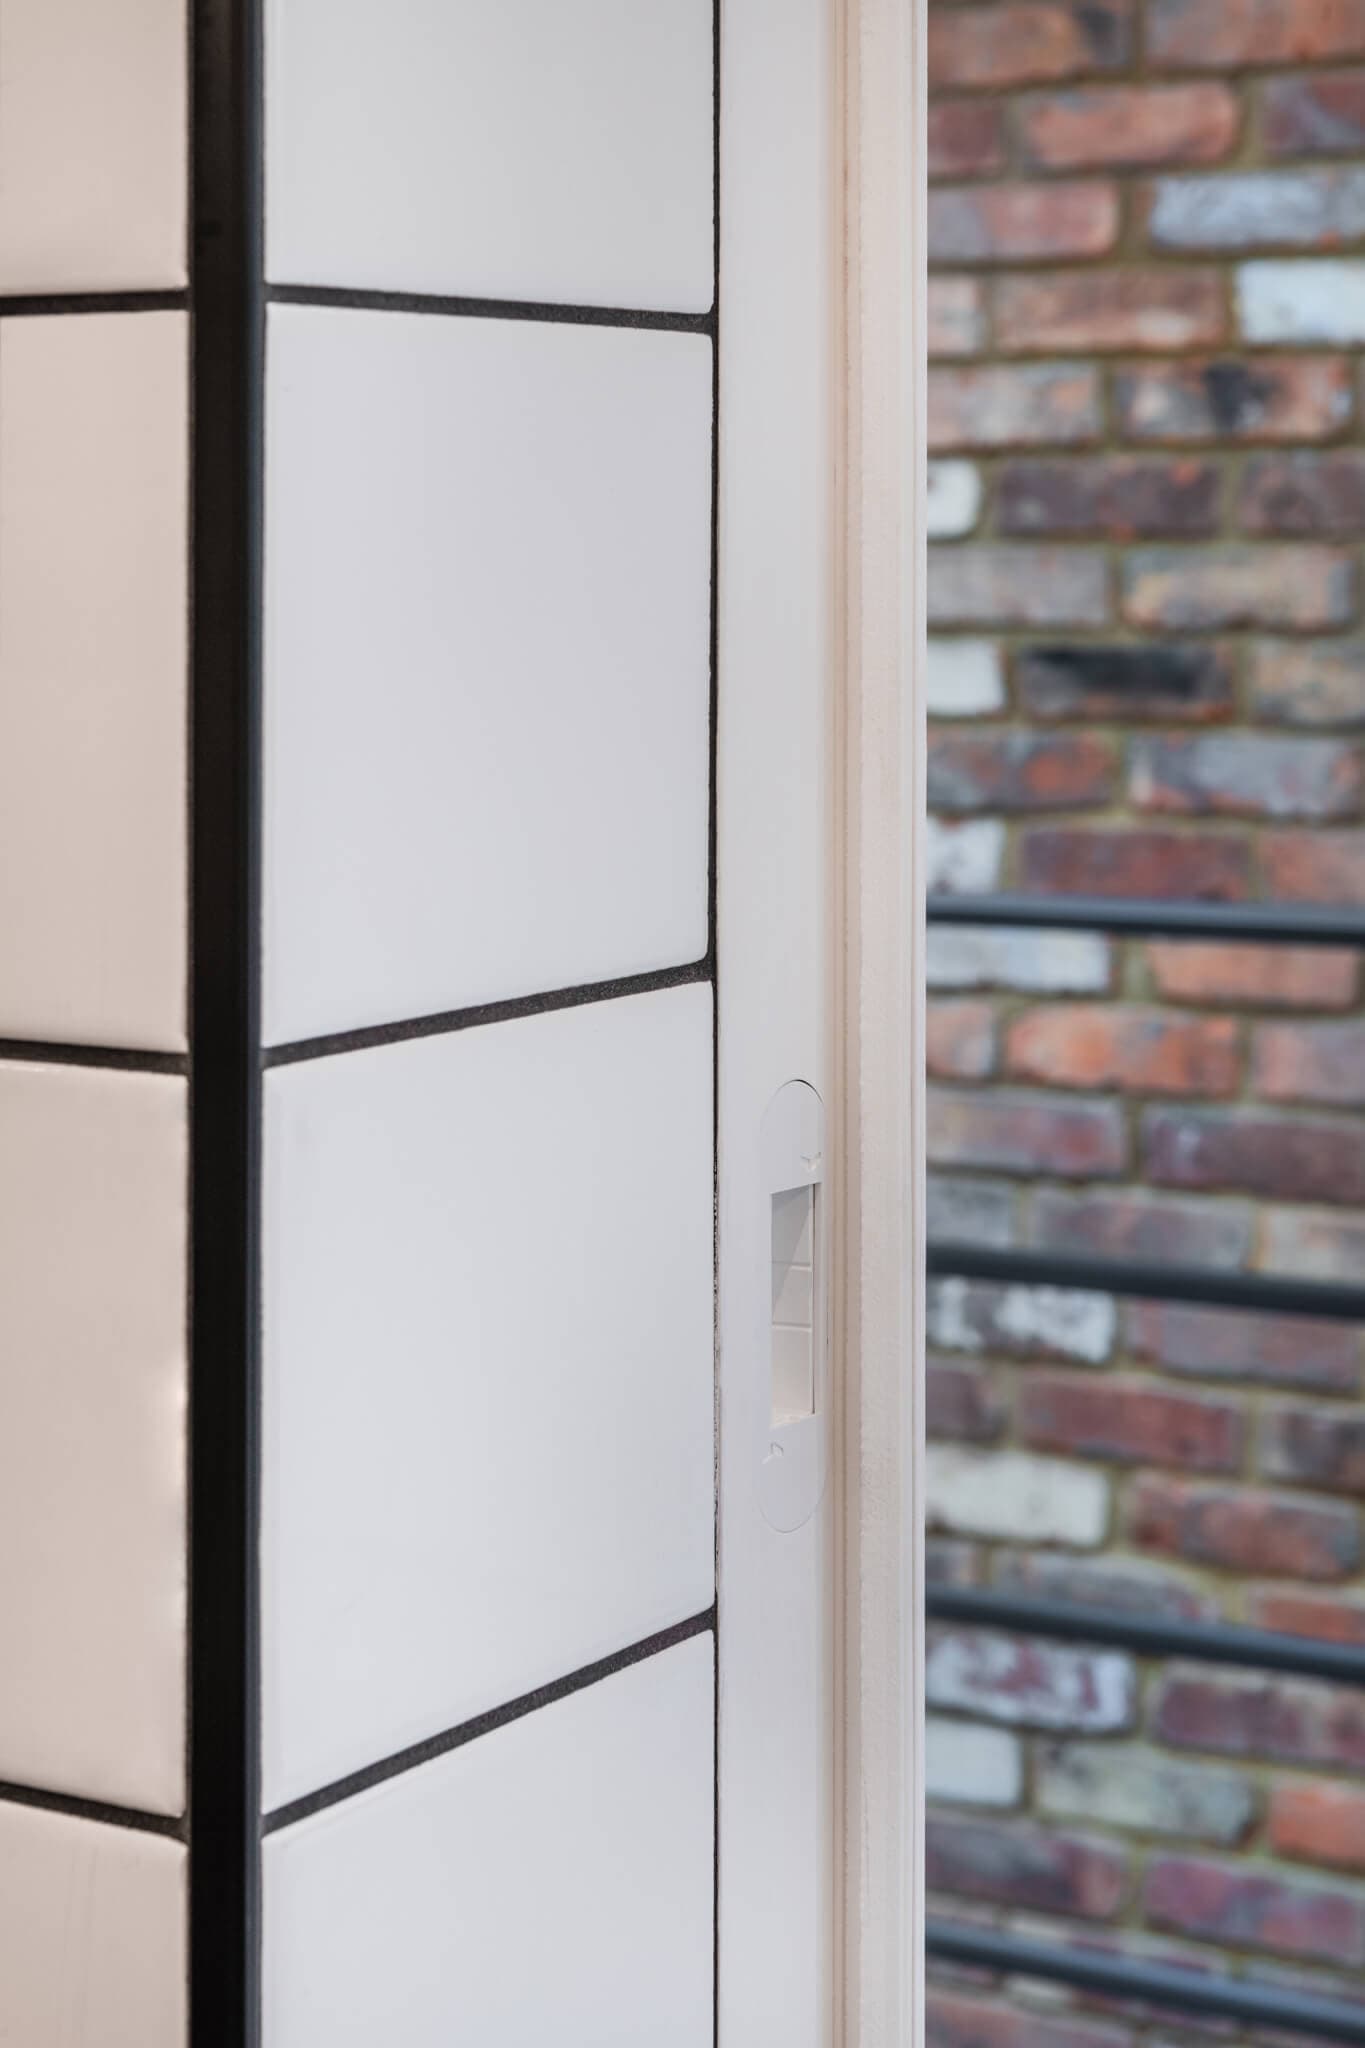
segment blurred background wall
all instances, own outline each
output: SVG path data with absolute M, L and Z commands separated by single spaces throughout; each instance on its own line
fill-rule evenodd
M 1365 427 L 1365 0 L 931 0 L 930 797 L 934 888 L 1305 903 L 1365 902 Z M 931 942 L 931 1234 L 1354 1280 L 1365 1271 L 1365 1010 L 1354 951 L 938 929 Z M 948 1279 L 935 1284 L 930 1314 L 931 1574 L 940 1583 L 1016 1586 L 1112 1608 L 1235 1621 L 1365 1645 L 1365 1420 L 1360 1332 L 1352 1326 Z M 930 1648 L 931 1880 L 936 1912 L 1318 1987 L 1365 1999 L 1365 1694 L 1343 1686 L 1203 1665 L 1143 1666 L 1125 1653 L 937 1626 Z M 930 2014 L 938 2048 L 1117 2048 L 1237 2033 L 939 1969 Z

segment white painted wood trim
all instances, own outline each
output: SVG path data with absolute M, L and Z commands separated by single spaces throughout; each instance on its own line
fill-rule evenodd
M 924 593 L 926 0 L 843 0 L 846 323 L 842 890 L 841 1053 L 840 1347 L 843 1363 L 843 1552 L 840 1602 L 842 1878 L 841 2000 L 843 2048 L 919 2048 L 923 2038 L 923 1575 L 924 1137 L 923 1033 Z

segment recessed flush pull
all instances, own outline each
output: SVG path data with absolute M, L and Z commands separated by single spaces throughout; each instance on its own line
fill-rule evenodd
M 768 1381 L 759 1469 L 760 1498 L 764 1516 L 773 1528 L 786 1533 L 801 1527 L 815 1510 L 823 1491 L 827 1459 L 828 1368 L 827 1315 L 827 1222 L 823 1198 L 824 1108 L 818 1093 L 804 1081 L 791 1081 L 776 1094 L 764 1115 L 761 1140 L 768 1213 L 765 1237 L 770 1265 L 769 1322 L 762 1353 Z

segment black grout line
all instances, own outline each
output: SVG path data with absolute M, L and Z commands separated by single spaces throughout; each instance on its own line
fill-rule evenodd
M 638 329 L 707 335 L 714 332 L 715 316 L 713 310 L 699 314 L 559 304 L 551 302 L 510 301 L 421 293 L 336 287 L 280 284 L 266 287 L 267 302 L 274 304 L 407 313 L 444 317 Z
M 261 2029 L 259 1791 L 258 1485 L 259 1481 L 259 772 L 264 337 L 261 94 L 262 0 L 195 0 L 192 15 L 192 526 L 190 748 L 191 937 L 189 1821 L 189 2039 L 194 2048 L 257 2048 Z
M 450 1753 L 486 1735 L 585 1690 L 633 1666 L 661 1654 L 693 1638 L 714 1630 L 715 1612 L 714 1607 L 559 1679 L 550 1682 L 511 1702 L 495 1708 L 271 1811 L 263 1820 L 261 1833 L 268 1835 L 309 1818 Z
M 721 1878 L 721 1793 L 720 1514 L 720 1246 L 719 1127 L 720 1054 L 718 817 L 719 619 L 721 215 L 721 0 L 712 0 L 712 178 L 713 232 L 711 561 L 709 748 L 708 932 L 712 969 L 712 1114 L 713 1450 L 713 1578 L 716 1616 L 713 1652 L 712 1757 L 712 2048 L 720 2042 Z
M 186 1840 L 186 1828 L 184 1818 L 167 1816 L 97 1800 L 4 1781 L 0 1781 L 0 1805 L 20 1806 L 70 1818 L 118 1827 L 128 1831 L 151 1834 L 178 1841 Z
M 711 955 L 687 964 L 597 983 L 585 984 L 402 1021 L 317 1036 L 265 1048 L 261 1056 L 262 1066 L 269 1069 L 421 1039 L 452 1034 L 468 1029 L 709 981 L 713 973 Z
M 162 1075 L 185 1076 L 189 1069 L 188 1055 L 137 1049 L 34 1040 L 0 1038 L 0 1062 L 42 1063 L 97 1069 L 141 1072 Z
M 92 314 L 130 314 L 161 311 L 184 311 L 190 308 L 190 295 L 187 289 L 77 292 L 56 294 L 0 294 L 0 318 L 10 318 Z

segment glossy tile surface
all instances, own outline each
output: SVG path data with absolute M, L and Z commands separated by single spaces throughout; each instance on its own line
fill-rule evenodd
M 712 2040 L 713 1851 L 712 1846 L 713 1646 L 706 1635 L 652 1658 L 266 1840 L 264 2048 L 370 2048 L 380 2040 L 427 2048 L 467 2042 L 482 2048 L 521 2048 L 550 2041 L 562 2048 L 703 2048 Z
M 0 1642 L 6 1646 L 0 1700 L 0 1778 L 172 1814 L 183 1805 L 185 1548 L 184 1419 L 185 1392 L 186 1089 L 177 1078 L 6 1062 L 0 1068 Z
M 182 1845 L 155 1836 L 5 1803 L 0 1806 L 0 2040 L 17 2048 L 180 2048 L 186 2038 L 186 1855 Z
M 185 1043 L 186 923 L 187 532 L 187 320 L 173 312 L 13 319 L 0 328 L 0 1036 L 171 1050 Z
M 387 288 L 488 298 L 692 311 L 709 309 L 713 293 L 712 0 L 497 0 L 269 0 L 267 15 L 268 272 L 278 281 Z
M 265 1036 L 269 1044 L 681 964 L 706 950 L 710 595 L 711 350 L 704 336 L 279 306 L 270 317 L 265 702 Z
M 689 986 L 271 1070 L 266 1079 L 264 1253 L 263 1768 L 268 1809 L 593 1662 L 709 1606 L 713 1590 L 712 1017 L 709 987 Z
M 0 9 L 0 291 L 44 293 L 178 287 L 186 281 L 187 14 L 185 0 L 5 0 Z

